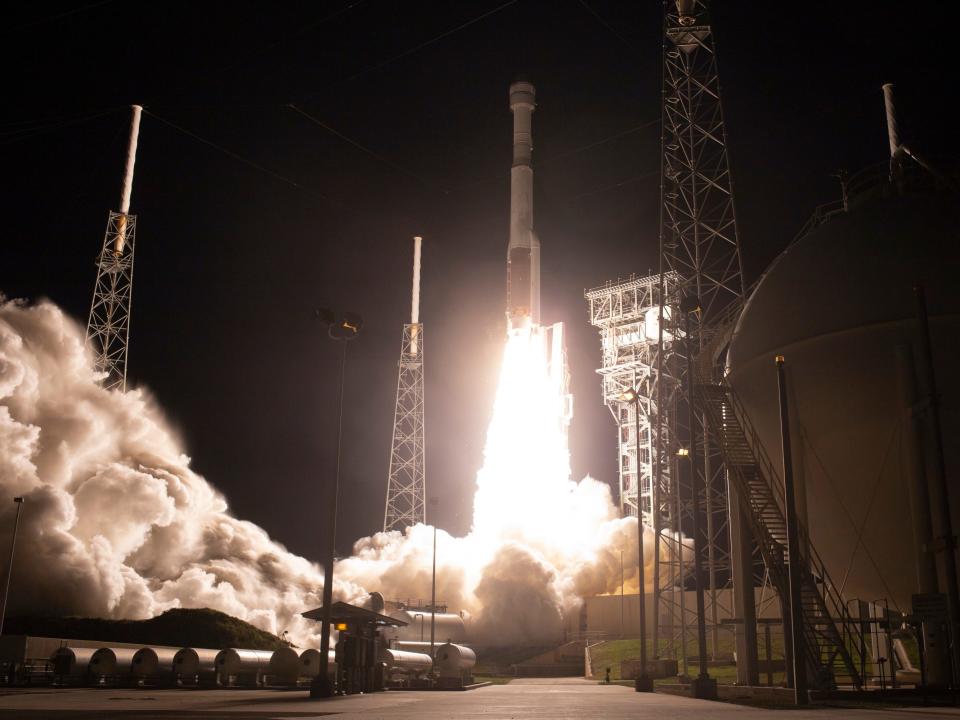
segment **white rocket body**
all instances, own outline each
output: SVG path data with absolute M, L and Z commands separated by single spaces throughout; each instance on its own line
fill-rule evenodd
M 535 108 L 535 88 L 531 83 L 519 81 L 510 86 L 510 107 L 513 114 L 513 162 L 511 172 L 511 199 L 510 232 L 507 259 L 507 307 L 508 329 L 540 324 L 540 244 L 533 230 L 532 114 Z

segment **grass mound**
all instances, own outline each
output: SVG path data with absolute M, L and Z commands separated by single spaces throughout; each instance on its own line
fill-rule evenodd
M 51 618 L 26 616 L 10 618 L 5 622 L 4 633 L 75 639 L 180 647 L 199 647 L 216 649 L 232 647 L 262 650 L 273 650 L 290 645 L 275 636 L 239 619 L 211 609 L 171 609 L 156 617 L 146 620 L 117 620 L 73 617 Z

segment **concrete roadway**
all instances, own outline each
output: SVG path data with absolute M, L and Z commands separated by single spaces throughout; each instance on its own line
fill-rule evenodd
M 392 692 L 310 701 L 304 691 L 280 691 L 258 690 L 41 689 L 0 691 L 0 718 L 23 720 L 107 720 L 113 718 L 134 718 L 138 720 L 191 720 L 229 718 L 237 720 L 334 717 L 338 720 L 451 720 L 505 720 L 533 718 L 547 720 L 627 720 L 707 720 L 765 720 L 777 715 L 777 720 L 810 720 L 838 716 L 851 720 L 960 720 L 958 708 L 929 708 L 882 710 L 814 708 L 807 710 L 789 710 L 789 719 L 784 719 L 784 710 L 765 710 L 718 702 L 709 702 L 662 694 L 638 695 L 630 688 L 616 685 L 606 686 L 580 679 L 529 679 L 463 692 Z

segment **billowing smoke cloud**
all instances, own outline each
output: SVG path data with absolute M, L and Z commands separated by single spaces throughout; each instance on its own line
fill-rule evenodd
M 261 528 L 230 516 L 224 497 L 194 471 L 150 394 L 139 388 L 124 394 L 102 390 L 84 347 L 82 330 L 49 301 L 30 305 L 0 298 L 0 497 L 25 496 L 10 611 L 139 619 L 150 617 L 172 607 L 211 607 L 246 620 L 274 634 L 286 630 L 301 646 L 317 642 L 318 625 L 300 618 L 300 612 L 320 605 L 323 579 L 320 567 L 274 543 Z M 536 365 L 519 370 L 509 347 L 504 365 L 521 374 L 517 388 L 502 379 L 479 486 L 473 531 L 462 539 L 438 531 L 437 592 L 453 609 L 465 609 L 477 640 L 548 641 L 561 635 L 563 616 L 576 610 L 583 596 L 614 591 L 619 587 L 621 550 L 628 580 L 636 587 L 637 521 L 618 518 L 607 486 L 590 479 L 570 483 L 565 439 L 552 432 L 527 438 L 519 451 L 510 427 L 497 426 L 497 416 L 537 427 L 541 416 L 516 417 L 537 396 Z M 336 564 L 335 598 L 356 602 L 375 589 L 388 598 L 424 598 L 430 595 L 433 528 L 420 525 L 401 532 L 379 533 L 356 542 L 353 556 Z M 13 503 L 1 503 L 0 527 L 12 527 Z M 646 566 L 652 566 L 652 534 L 646 529 Z M 530 488 L 531 497 L 517 497 L 516 487 Z M 544 465 L 522 461 L 530 457 L 546 458 Z

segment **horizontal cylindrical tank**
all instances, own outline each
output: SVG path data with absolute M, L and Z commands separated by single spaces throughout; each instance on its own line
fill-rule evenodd
M 419 675 L 428 672 L 433 664 L 428 654 L 394 649 L 384 649 L 380 651 L 379 660 L 387 665 L 388 670 L 392 672 L 401 672 L 407 674 Z
M 132 648 L 114 648 L 104 647 L 96 650 L 90 660 L 89 665 L 89 673 L 94 676 L 107 677 L 130 675 L 132 668 L 132 660 L 137 651 Z
M 219 651 L 215 661 L 216 670 L 222 684 L 228 684 L 230 677 L 245 676 L 254 676 L 268 672 L 273 651 L 263 651 L 231 648 Z
M 437 671 L 440 677 L 460 677 L 465 674 L 469 674 L 476 663 L 476 655 L 473 650 L 464 646 L 450 643 L 446 643 L 436 648 Z
M 299 676 L 303 677 L 311 678 L 319 676 L 321 655 L 319 650 L 311 648 L 303 651 L 299 656 L 300 666 Z M 328 673 L 333 674 L 335 670 L 335 650 L 328 650 Z
M 183 648 L 176 652 L 173 659 L 173 669 L 176 676 L 187 679 L 194 678 L 201 675 L 214 673 L 216 669 L 215 661 L 220 651 L 211 649 L 193 648 Z
M 174 658 L 178 651 L 172 648 L 145 647 L 138 650 L 133 654 L 131 672 L 135 677 L 152 677 L 172 674 Z
M 406 641 L 429 641 L 431 637 L 431 613 L 427 611 L 418 611 L 413 608 L 403 610 L 393 610 L 387 613 L 389 617 L 406 622 L 407 626 L 398 628 L 391 634 L 389 638 Z M 466 630 L 463 619 L 460 615 L 453 613 L 436 613 L 434 624 L 434 637 L 437 644 L 445 642 L 463 642 L 467 640 Z
M 275 682 L 286 682 L 291 683 L 296 681 L 300 675 L 301 664 L 299 656 L 296 651 L 288 647 L 275 650 L 271 655 L 267 672 Z
M 55 676 L 80 676 L 87 673 L 89 664 L 96 650 L 95 648 L 82 648 L 60 647 L 51 656 L 51 661 L 53 665 Z

